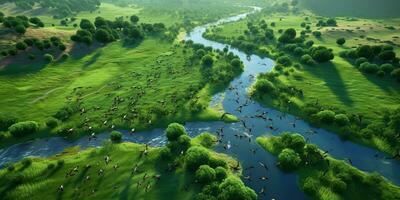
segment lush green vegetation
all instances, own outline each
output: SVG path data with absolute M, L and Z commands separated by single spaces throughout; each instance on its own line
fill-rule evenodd
M 0 171 L 0 193 L 3 199 L 27 198 L 32 199 L 69 199 L 73 198 L 96 199 L 112 199 L 116 198 L 139 199 L 208 199 L 214 195 L 219 195 L 217 199 L 231 199 L 235 195 L 242 194 L 247 196 L 235 196 L 235 198 L 246 199 L 256 199 L 256 194 L 250 189 L 244 186 L 238 177 L 241 171 L 230 170 L 229 166 L 236 166 L 237 162 L 228 156 L 216 153 L 200 145 L 203 138 L 215 136 L 203 134 L 201 138 L 195 138 L 192 142 L 189 137 L 185 149 L 190 148 L 182 152 L 169 151 L 169 147 L 155 148 L 132 143 L 122 143 L 118 144 L 106 143 L 102 148 L 90 149 L 80 151 L 78 147 L 65 150 L 63 153 L 47 158 L 27 158 L 17 163 L 9 164 L 7 168 Z M 187 170 L 189 164 L 194 162 L 203 164 L 192 171 Z M 184 129 L 178 128 L 182 137 L 187 135 Z M 204 156 L 205 160 L 198 162 L 199 156 Z M 170 127 L 182 125 L 173 123 Z
M 322 17 L 306 11 L 301 11 L 291 5 L 282 6 L 277 4 L 245 20 L 216 27 L 208 30 L 205 36 L 211 39 L 228 43 L 248 52 L 255 53 L 275 59 L 277 64 L 272 73 L 260 75 L 251 93 L 253 97 L 267 105 L 275 107 L 283 111 L 292 113 L 307 119 L 316 125 L 323 126 L 339 133 L 346 138 L 370 145 L 390 153 L 395 153 L 399 145 L 397 126 L 398 101 L 400 85 L 396 80 L 400 70 L 397 56 L 400 42 L 396 39 L 394 30 L 387 27 L 396 27 L 396 19 L 381 20 L 348 18 L 330 18 Z M 365 55 L 372 49 L 377 50 L 370 55 Z M 323 119 L 325 114 L 329 114 L 329 120 Z M 356 67 L 362 63 L 364 67 Z M 370 70 L 377 74 L 369 74 Z M 353 53 L 354 57 L 347 57 Z
M 312 144 L 307 144 L 302 136 L 298 134 L 288 133 L 283 133 L 279 136 L 265 137 L 257 137 L 257 141 L 264 149 L 278 157 L 278 161 L 277 165 L 283 170 L 294 173 L 299 175 L 299 182 L 300 188 L 314 199 L 324 199 L 328 200 L 339 199 L 396 199 L 400 194 L 400 188 L 394 185 L 380 175 L 376 173 L 369 174 L 361 171 L 353 167 L 345 161 L 338 160 L 331 157 L 316 146 Z

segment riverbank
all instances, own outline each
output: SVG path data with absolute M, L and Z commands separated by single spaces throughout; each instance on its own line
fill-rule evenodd
M 314 199 L 370 199 L 395 200 L 400 194 L 400 187 L 396 186 L 378 174 L 369 174 L 361 171 L 351 165 L 351 160 L 346 161 L 334 159 L 327 153 L 319 149 L 315 145 L 307 143 L 301 135 L 288 133 L 284 133 L 280 136 L 262 137 L 258 137 L 257 142 L 267 151 L 278 157 L 277 164 L 282 168 L 290 171 L 290 173 L 294 173 L 299 175 L 298 183 L 301 189 Z

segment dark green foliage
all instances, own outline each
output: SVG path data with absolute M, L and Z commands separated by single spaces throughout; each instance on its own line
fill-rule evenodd
M 95 20 L 94 24 L 96 27 L 97 28 L 104 28 L 108 26 L 107 20 L 106 20 L 102 17 L 96 17 Z
M 400 81 L 400 68 L 396 69 L 391 72 L 391 76 L 392 76 L 399 81 Z
M 216 173 L 214 169 L 207 165 L 201 165 L 196 171 L 195 176 L 197 181 L 202 184 L 208 184 L 215 180 L 216 176 Z
M 359 47 L 358 47 L 356 51 L 358 57 L 364 57 L 368 59 L 372 58 L 374 57 L 374 53 L 373 48 L 369 45 L 363 45 Z
M 332 50 L 322 46 L 318 46 L 320 47 L 312 47 L 310 50 L 310 54 L 314 60 L 321 63 L 330 61 L 330 60 L 334 59 L 334 53 L 333 55 Z
M 21 137 L 26 135 L 35 133 L 39 130 L 39 126 L 37 122 L 31 121 L 27 121 L 25 122 L 19 122 L 12 125 L 8 128 L 9 131 L 11 135 L 12 135 L 15 137 Z
M 262 94 L 274 94 L 275 92 L 275 88 L 273 84 L 269 81 L 265 79 L 258 79 L 256 82 L 255 87 L 256 91 Z
M 335 112 L 334 112 L 330 110 L 325 110 L 318 112 L 316 115 L 317 119 L 320 121 L 328 124 L 333 122 L 335 119 Z
M 239 179 L 232 177 L 228 177 L 219 185 L 220 192 L 218 196 L 218 199 L 223 200 L 256 200 L 257 198 L 257 194 L 252 190 L 244 185 Z
M 365 62 L 360 65 L 360 70 L 367 73 L 372 74 L 377 72 L 379 68 L 378 65 L 367 62 Z
M 46 121 L 46 126 L 50 128 L 54 128 L 58 126 L 58 120 L 54 118 L 51 118 Z
M 186 168 L 190 171 L 195 172 L 201 165 L 205 165 L 208 164 L 210 157 L 210 155 L 207 150 L 201 147 L 198 147 L 194 146 L 190 148 L 187 150 L 185 157 Z
M 213 57 L 210 55 L 206 55 L 202 57 L 201 61 L 204 66 L 212 67 L 211 66 L 213 65 L 214 61 Z
M 361 64 L 368 62 L 368 59 L 364 57 L 359 57 L 361 58 L 357 58 L 355 62 L 355 64 L 358 68 L 359 66 L 360 68 Z
M 225 179 L 227 176 L 227 172 L 225 168 L 221 167 L 216 167 L 215 170 L 216 179 L 217 181 L 221 181 Z
M 95 31 L 95 33 L 94 38 L 99 42 L 104 43 L 108 43 L 114 41 L 114 39 L 112 35 L 107 29 L 100 28 Z
M 299 166 L 301 162 L 301 159 L 298 153 L 297 154 L 294 150 L 287 148 L 286 148 L 282 150 L 278 157 L 279 167 L 286 171 L 291 171 L 296 170 Z
M 385 61 L 389 61 L 393 60 L 396 57 L 396 53 L 394 51 L 390 50 L 386 50 L 382 52 L 378 55 L 381 60 Z
M 43 59 L 44 57 L 44 60 L 48 62 L 52 62 L 54 59 L 54 57 L 50 54 L 44 54 Z
M 25 34 L 26 30 L 25 26 L 21 25 L 17 25 L 15 28 L 15 31 L 20 34 Z
M 344 45 L 346 41 L 345 38 L 340 38 L 338 39 L 337 39 L 336 43 L 339 45 Z
M 293 41 L 296 37 L 296 30 L 292 28 L 288 28 L 290 29 L 286 29 L 282 35 L 278 38 L 278 41 L 282 43 L 289 43 L 293 42 Z
M 181 124 L 176 123 L 172 123 L 170 124 L 169 124 L 166 130 L 166 134 L 168 141 L 177 141 L 180 136 L 183 135 L 187 135 L 187 133 L 185 129 Z
M 233 66 L 235 68 L 240 68 L 242 64 L 243 63 L 239 60 L 241 59 L 234 58 L 236 59 L 231 60 L 231 66 Z
M 323 34 L 319 31 L 315 31 L 312 33 L 316 38 L 320 38 L 322 35 Z
M 334 120 L 337 125 L 341 126 L 345 126 L 349 124 L 350 122 L 350 121 L 347 115 L 345 114 L 337 114 L 339 115 L 335 115 L 335 119 Z
M 30 158 L 24 158 L 21 162 L 24 167 L 27 167 L 31 165 L 32 163 L 32 159 Z
M 92 31 L 95 30 L 95 25 L 94 27 L 93 23 L 86 19 L 82 19 L 80 23 L 80 28 L 84 30 Z
M 382 64 L 379 69 L 382 71 L 386 73 L 390 73 L 389 74 L 394 70 L 394 66 L 392 64 L 386 63 L 384 64 Z
M 309 65 L 314 65 L 315 63 L 314 59 L 308 54 L 306 54 L 302 56 L 300 60 L 301 63 Z
M 122 138 L 122 133 L 118 131 L 112 131 L 110 135 L 110 137 L 111 141 L 116 143 L 121 142 Z
M 18 121 L 17 118 L 10 116 L 8 116 L 0 115 L 0 131 L 4 131 L 8 129 L 10 126 L 14 124 Z
M 139 17 L 135 15 L 133 15 L 130 17 L 130 21 L 135 24 L 139 21 Z
M 281 56 L 277 58 L 277 63 L 278 63 L 286 67 L 288 67 L 292 65 L 292 63 L 291 59 L 287 56 Z
M 16 45 L 16 47 L 17 49 L 22 51 L 26 49 L 27 48 L 27 44 L 23 42 L 18 42 Z
M 44 27 L 44 23 L 40 20 L 41 19 L 37 17 L 33 17 L 29 19 L 29 22 L 39 27 Z

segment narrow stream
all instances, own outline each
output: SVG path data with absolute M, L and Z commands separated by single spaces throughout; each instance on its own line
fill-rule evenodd
M 381 174 L 396 184 L 400 185 L 400 161 L 384 159 L 386 155 L 374 149 L 346 141 L 342 141 L 338 136 L 325 130 L 316 128 L 293 116 L 262 106 L 248 97 L 247 90 L 255 80 L 255 78 L 259 73 L 271 71 L 274 65 L 273 60 L 253 55 L 249 56 L 238 50 L 227 45 L 207 40 L 201 36 L 209 26 L 240 20 L 244 18 L 249 14 L 243 14 L 227 18 L 214 23 L 195 28 L 185 39 L 221 50 L 226 46 L 244 62 L 244 72 L 231 82 L 229 89 L 214 96 L 211 104 L 222 103 L 224 110 L 237 116 L 241 121 L 236 123 L 212 122 L 192 122 L 184 124 L 191 137 L 206 131 L 217 134 L 223 132 L 222 142 L 215 147 L 216 151 L 228 154 L 238 159 L 244 167 L 243 178 L 248 176 L 252 179 L 242 179 L 246 184 L 258 193 L 261 189 L 265 188 L 265 195 L 259 195 L 260 199 L 309 199 L 300 189 L 297 184 L 298 177 L 294 174 L 285 174 L 275 166 L 276 158 L 262 149 L 255 143 L 255 138 L 261 135 L 277 135 L 284 131 L 288 131 L 300 133 L 312 143 L 317 145 L 324 150 L 328 150 L 331 155 L 338 159 L 351 159 L 354 166 L 364 171 L 371 172 L 375 171 Z M 89 142 L 87 137 L 72 142 L 59 137 L 41 139 L 19 144 L 0 150 L 0 166 L 10 162 L 15 162 L 27 156 L 35 156 L 44 157 L 53 155 L 61 152 L 66 148 L 79 145 L 83 149 L 90 147 L 97 147 L 110 137 L 108 133 L 98 134 L 98 139 Z M 132 134 L 124 134 L 123 140 L 139 143 L 147 143 L 154 146 L 160 146 L 165 145 L 166 141 L 163 128 Z M 270 119 L 266 120 L 253 116 L 263 113 Z M 268 171 L 258 163 L 263 162 L 268 166 Z M 264 176 L 269 178 L 266 180 L 260 180 Z M 255 8 L 253 12 L 257 12 L 260 8 Z M 275 130 L 271 130 L 269 126 L 273 126 Z M 238 109 L 242 105 L 242 110 Z

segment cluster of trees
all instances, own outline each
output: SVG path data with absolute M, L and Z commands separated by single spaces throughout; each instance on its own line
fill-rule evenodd
M 26 38 L 23 40 L 16 43 L 15 46 L 7 51 L 1 51 L 0 54 L 3 56 L 13 56 L 18 54 L 18 52 L 21 52 L 34 47 L 39 50 L 42 51 L 53 49 L 57 49 L 61 51 L 65 51 L 67 46 L 63 43 L 59 37 L 54 36 L 49 39 L 39 40 L 41 39 L 33 38 Z M 44 53 L 43 56 L 44 59 L 49 62 L 53 61 L 53 55 L 52 55 L 48 53 Z M 32 60 L 36 59 L 36 57 L 34 54 L 30 54 L 29 53 L 28 58 Z M 63 54 L 66 55 L 67 57 L 67 54 Z
M 216 51 L 210 47 L 206 47 L 201 44 L 195 44 L 191 41 L 186 41 L 186 48 L 190 48 L 193 50 L 193 54 L 190 59 L 193 64 L 199 63 L 204 67 L 202 68 L 203 76 L 207 81 L 216 83 L 220 83 L 224 84 L 229 82 L 234 77 L 243 70 L 243 65 L 239 58 L 231 52 L 226 48 L 222 51 L 217 49 Z M 223 63 L 216 64 L 216 60 L 221 59 L 219 58 L 223 58 L 228 64 L 221 64 Z
M 158 23 L 150 24 L 144 23 L 138 24 L 139 19 L 136 15 L 130 16 L 130 21 L 125 21 L 123 17 L 118 18 L 114 21 L 107 20 L 101 17 L 97 17 L 93 23 L 86 19 L 82 19 L 79 26 L 80 28 L 75 35 L 71 36 L 72 41 L 85 43 L 89 45 L 95 41 L 105 44 L 116 40 L 122 38 L 128 41 L 139 41 L 144 39 L 145 35 L 163 35 L 167 29 L 163 23 Z
M 340 195 L 348 191 L 348 184 L 357 184 L 357 188 L 368 187 L 375 198 L 379 199 L 385 196 L 382 192 L 387 185 L 381 175 L 377 174 L 365 174 L 352 167 L 344 162 L 331 159 L 327 154 L 322 152 L 316 145 L 306 143 L 303 136 L 299 134 L 286 132 L 276 137 L 268 138 L 268 140 L 272 145 L 274 153 L 278 154 L 278 166 L 285 171 L 294 171 L 300 168 L 308 168 L 315 172 L 304 178 L 300 182 L 301 189 L 311 196 L 318 196 L 321 188 L 329 189 L 333 193 Z M 262 141 L 260 145 L 264 145 Z
M 40 7 L 54 10 L 54 13 L 56 13 L 54 17 L 59 18 L 60 18 L 74 14 L 83 11 L 94 11 L 98 9 L 98 8 L 101 4 L 100 0 L 0 0 L 0 4 L 8 2 L 13 3 L 18 7 L 18 8 L 26 10 L 32 9 L 35 5 L 39 5 Z
M 356 49 L 348 51 L 341 52 L 340 55 L 345 58 L 349 59 L 349 61 L 353 63 L 358 69 L 366 73 L 371 74 L 376 74 L 381 77 L 387 75 L 392 75 L 396 79 L 400 81 L 400 58 L 398 58 L 392 46 L 386 45 L 378 45 L 374 46 L 366 45 L 361 45 Z
M 318 27 L 324 27 L 328 26 L 333 27 L 337 26 L 337 21 L 333 18 L 328 18 L 330 19 L 325 20 L 327 21 L 321 20 L 320 19 L 316 25 Z
M 44 27 L 44 23 L 37 17 L 28 18 L 27 16 L 21 15 L 15 17 L 13 16 L 8 16 L 6 17 L 1 11 L 0 13 L 0 21 L 3 25 L 3 26 L 14 30 L 16 33 L 21 34 L 25 34 L 27 28 L 33 25 L 37 27 Z
M 249 188 L 245 186 L 241 180 L 230 175 L 228 171 L 229 167 L 225 160 L 212 156 L 209 151 L 205 147 L 193 145 L 191 143 L 191 139 L 183 126 L 177 123 L 172 123 L 167 127 L 166 132 L 168 143 L 166 147 L 162 148 L 160 155 L 161 159 L 169 161 L 179 159 L 180 155 L 183 155 L 185 169 L 187 173 L 193 174 L 196 181 L 202 188 L 202 192 L 197 195 L 196 199 L 227 199 L 235 199 L 254 200 L 258 198 L 255 192 Z

